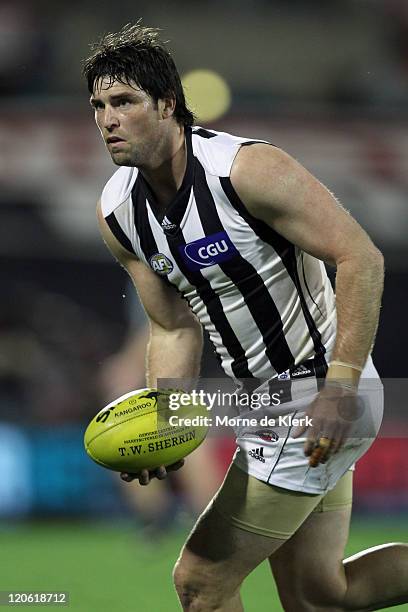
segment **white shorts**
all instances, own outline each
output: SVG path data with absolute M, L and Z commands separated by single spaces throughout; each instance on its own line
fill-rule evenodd
M 274 408 L 264 408 L 260 411 L 251 411 L 250 416 L 256 415 L 258 423 L 256 427 L 244 427 L 236 429 L 238 448 L 233 461 L 240 469 L 260 480 L 286 489 L 315 494 L 322 494 L 334 488 L 337 482 L 370 447 L 378 433 L 383 415 L 383 386 L 370 356 L 363 371 L 359 387 L 359 396 L 364 403 L 364 412 L 353 427 L 357 433 L 349 436 L 343 447 L 324 464 L 311 468 L 303 450 L 305 438 L 292 438 L 291 434 L 297 423 L 290 425 L 291 417 L 301 419 L 306 410 L 317 394 L 316 378 L 293 382 L 295 398 Z M 264 417 L 271 419 L 266 426 L 259 424 L 265 422 Z

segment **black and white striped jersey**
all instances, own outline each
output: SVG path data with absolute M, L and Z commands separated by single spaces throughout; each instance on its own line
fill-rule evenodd
M 323 263 L 302 251 L 268 226 L 249 213 L 234 190 L 229 177 L 233 161 L 240 147 L 259 142 L 196 127 L 186 130 L 187 166 L 183 182 L 174 199 L 166 209 L 165 216 L 159 215 L 154 196 L 148 184 L 136 168 L 120 167 L 106 185 L 101 198 L 102 212 L 112 232 L 122 245 L 180 292 L 207 331 L 226 374 L 235 379 L 267 379 L 279 376 L 308 360 L 325 367 L 325 356 L 333 346 L 336 324 L 335 301 L 331 285 Z

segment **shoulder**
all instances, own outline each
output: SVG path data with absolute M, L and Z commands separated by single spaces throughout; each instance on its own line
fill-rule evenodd
M 102 192 L 100 203 L 101 214 L 106 217 L 112 213 L 117 208 L 128 199 L 137 177 L 138 171 L 136 168 L 124 167 L 120 167 L 113 175 L 106 184 Z
M 306 185 L 310 175 L 295 159 L 281 149 L 260 143 L 249 147 L 242 147 L 237 154 L 231 167 L 230 180 L 235 190 L 240 194 L 241 198 L 250 207 L 267 204 L 268 208 L 281 201 L 286 201 L 288 195 L 295 191 L 299 192 L 299 189 L 294 190 L 294 186 Z
M 291 156 L 278 147 L 272 146 L 267 143 L 262 143 L 258 142 L 249 147 L 241 147 L 234 161 L 231 171 L 237 175 L 243 173 L 246 178 L 254 174 L 258 177 L 264 175 L 275 178 L 285 176 L 291 169 L 295 161 Z
M 229 176 L 233 164 L 238 152 L 243 145 L 247 145 L 258 142 L 266 142 L 243 137 L 234 136 L 228 133 L 205 129 L 198 126 L 192 127 L 192 147 L 194 155 L 209 174 L 220 176 Z

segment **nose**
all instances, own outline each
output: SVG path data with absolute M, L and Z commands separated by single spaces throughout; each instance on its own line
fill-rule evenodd
M 114 109 L 109 105 L 105 105 L 104 116 L 104 126 L 107 130 L 111 130 L 119 125 L 119 122 Z

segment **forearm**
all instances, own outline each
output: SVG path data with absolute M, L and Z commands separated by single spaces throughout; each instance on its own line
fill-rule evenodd
M 151 332 L 147 352 L 147 384 L 151 387 L 158 387 L 157 381 L 161 379 L 186 379 L 194 381 L 199 375 L 203 345 L 203 341 L 201 328 L 198 326 L 185 327 L 170 331 L 154 326 L 151 327 Z
M 372 348 L 377 330 L 383 289 L 384 268 L 382 256 L 375 248 L 358 257 L 352 257 L 345 259 L 339 263 L 337 269 L 336 284 L 337 333 L 332 360 L 354 365 L 358 368 L 363 367 Z M 332 365 L 329 369 L 329 374 L 332 374 L 339 369 Z

